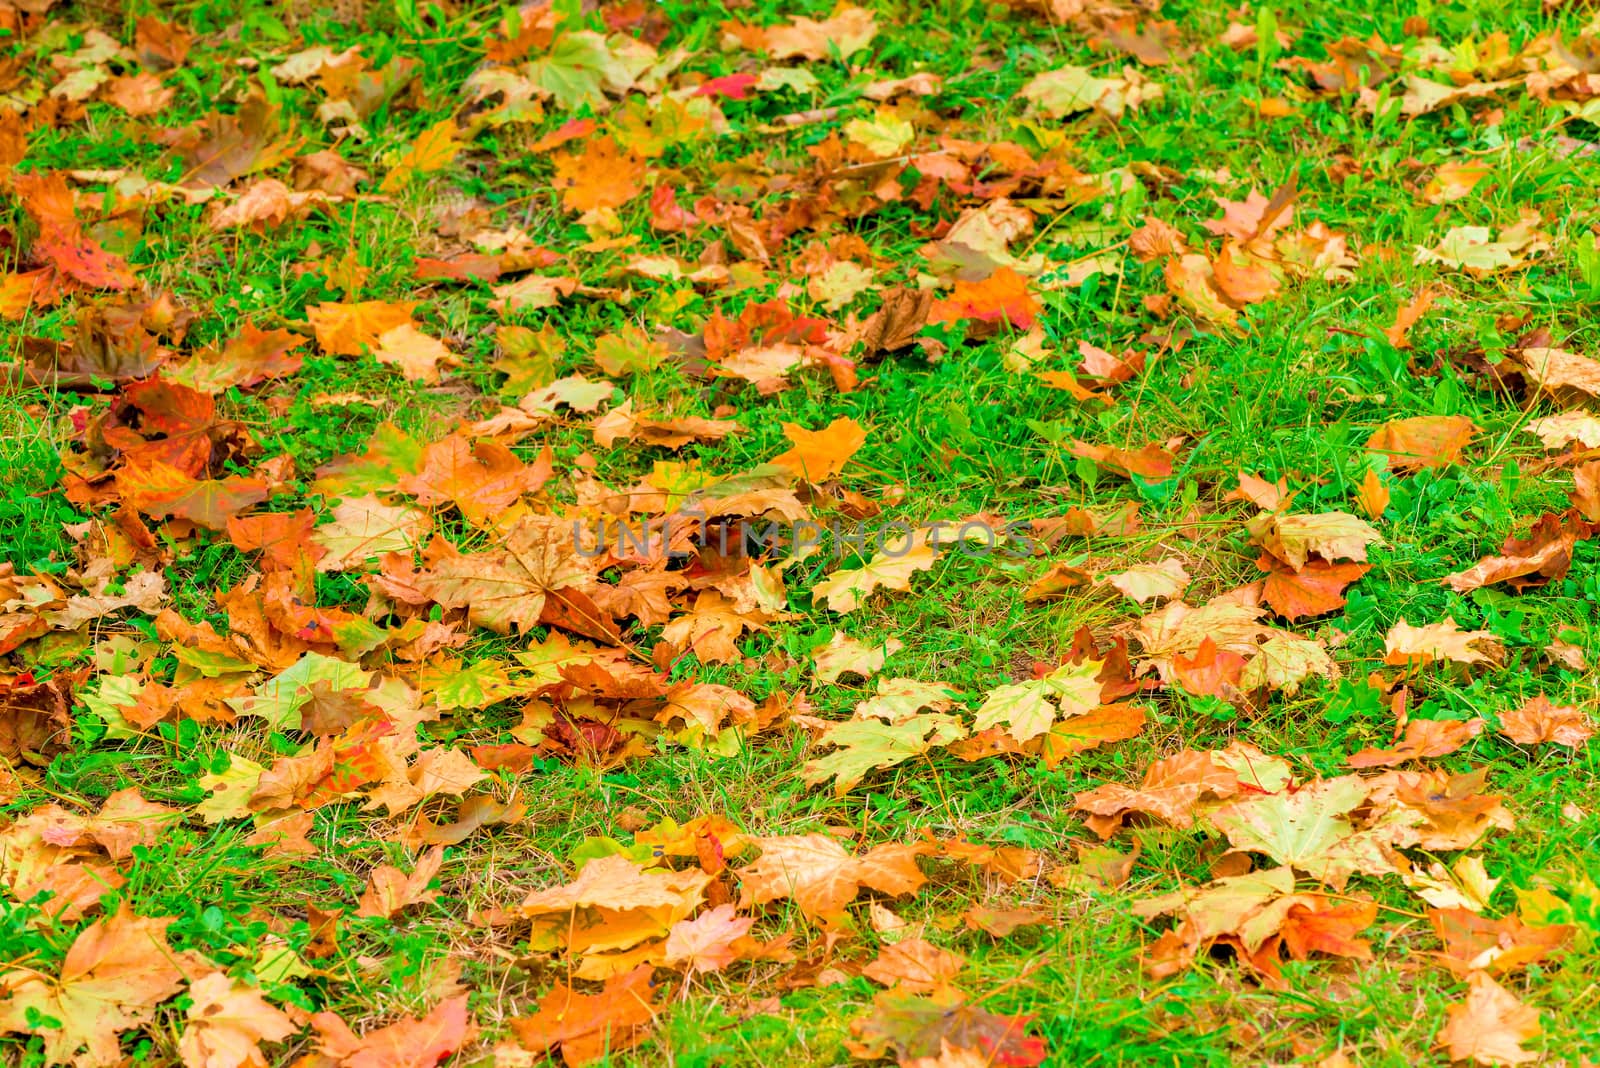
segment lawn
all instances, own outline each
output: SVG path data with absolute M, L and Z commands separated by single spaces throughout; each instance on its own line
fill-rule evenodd
M 1277 7 L 1078 0 L 495 4 L 0 1 L 0 1064 L 369 1067 L 453 1065 L 1307 1065 L 1590 1064 L 1600 1053 L 1600 751 L 1593 743 L 1600 604 L 1600 18 L 1582 4 L 1457 2 L 1390 11 L 1340 0 Z

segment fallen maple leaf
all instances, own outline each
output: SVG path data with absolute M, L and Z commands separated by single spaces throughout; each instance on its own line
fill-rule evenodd
M 1328 561 L 1341 560 L 1366 561 L 1368 546 L 1384 542 L 1381 535 L 1362 519 L 1344 512 L 1293 515 L 1263 514 L 1247 523 L 1247 529 L 1260 546 L 1295 570 L 1302 568 L 1313 553 Z
M 847 58 L 866 48 L 877 34 L 878 27 L 873 13 L 853 5 L 843 4 L 829 18 L 820 21 L 798 16 L 789 23 L 764 29 L 752 29 L 756 47 L 764 47 L 776 58 L 800 57 L 812 60 L 827 59 L 836 48 L 840 58 Z
M 1168 559 L 1156 564 L 1140 564 L 1108 577 L 1104 581 L 1130 599 L 1142 604 L 1149 601 L 1180 597 L 1191 580 L 1182 562 L 1176 559 Z
M 1041 909 L 1031 908 L 997 909 L 982 905 L 974 905 L 961 914 L 962 921 L 969 929 L 979 930 L 998 938 L 1005 938 L 1021 927 L 1049 923 L 1053 918 L 1052 914 Z
M 0 971 L 0 1031 L 41 1035 L 45 1059 L 51 1063 L 112 1064 L 120 1059 L 118 1035 L 151 1019 L 157 1004 L 180 992 L 185 972 L 179 957 L 168 947 L 166 932 L 175 919 L 135 917 L 124 899 L 116 913 L 85 928 L 70 946 L 54 979 L 30 968 Z
M 892 546 L 881 548 L 862 568 L 838 570 L 812 587 L 812 597 L 823 599 L 830 610 L 841 614 L 853 611 L 860 606 L 863 599 L 880 588 L 904 591 L 910 589 L 910 579 L 913 574 L 933 568 L 937 558 L 933 546 L 925 541 L 912 537 Z
M 643 1041 L 653 1025 L 660 988 L 651 982 L 652 968 L 646 964 L 610 979 L 599 994 L 587 995 L 575 992 L 561 981 L 542 999 L 535 1015 L 511 1020 L 511 1026 L 523 1048 L 539 1054 L 559 1046 L 563 1061 L 571 1068 L 578 1068 L 628 1049 Z
M 1388 456 L 1391 470 L 1403 472 L 1443 466 L 1457 462 L 1464 447 L 1473 439 L 1477 427 L 1464 416 L 1420 416 L 1388 422 L 1379 427 L 1366 442 L 1367 450 Z
M 835 777 L 835 794 L 842 797 L 871 770 L 881 770 L 896 766 L 939 747 L 945 746 L 965 736 L 966 728 L 955 717 L 940 713 L 911 714 L 888 723 L 873 719 L 857 719 L 831 726 L 818 740 L 818 744 L 835 747 L 835 751 L 810 761 L 802 768 L 802 778 L 813 785 Z
M 817 833 L 802 835 L 751 838 L 750 842 L 763 851 L 757 861 L 735 871 L 740 883 L 740 906 L 746 907 L 789 898 L 809 917 L 837 915 L 865 886 L 892 896 L 914 892 L 927 881 L 914 860 L 925 851 L 925 847 L 893 844 L 879 845 L 856 857 L 831 837 Z
M 192 1001 L 178 1046 L 185 1068 L 267 1068 L 268 1061 L 258 1046 L 262 1042 L 280 1042 L 300 1029 L 287 1014 L 268 1003 L 259 988 L 229 979 L 224 973 L 215 972 L 191 982 L 188 993 Z
M 868 646 L 839 630 L 828 643 L 813 653 L 816 680 L 823 685 L 835 683 L 842 674 L 852 674 L 867 679 L 881 669 L 886 659 L 905 647 L 898 639 L 889 638 L 875 646 Z
M 943 1056 L 948 1050 L 977 1053 L 982 1064 L 1012 1068 L 1031 1068 L 1042 1063 L 1049 1053 L 1043 1040 L 1026 1034 L 1033 1017 L 995 1015 L 949 991 L 926 997 L 890 990 L 876 995 L 871 1013 L 852 1022 L 849 1049 L 858 1057 L 879 1059 L 892 1050 L 902 1065 Z
M 1483 730 L 1484 720 L 1477 718 L 1465 721 L 1427 720 L 1412 718 L 1407 721 L 1404 734 L 1392 749 L 1365 749 L 1351 756 L 1346 764 L 1353 768 L 1364 768 L 1392 766 L 1412 760 L 1431 758 L 1446 755 L 1459 749 Z
M 948 988 L 951 980 L 965 964 L 965 957 L 940 948 L 920 938 L 908 938 L 884 947 L 876 959 L 863 967 L 861 974 L 887 987 L 894 987 L 909 993 L 934 993 Z
M 319 347 L 329 355 L 359 356 L 378 345 L 381 337 L 390 331 L 413 323 L 411 313 L 418 303 L 414 301 L 396 302 L 367 301 L 351 304 L 327 303 L 306 307 L 306 315 L 313 328 Z
M 339 1068 L 430 1068 L 445 1060 L 475 1037 L 477 1030 L 467 1009 L 466 994 L 441 1000 L 423 1019 L 407 1017 L 357 1036 L 337 1014 L 324 1011 L 313 1016 L 311 1022 L 318 1034 L 317 1051 Z
M 975 714 L 974 728 L 980 732 L 1003 724 L 1008 734 L 1021 744 L 1047 732 L 1058 718 L 1070 718 L 1091 711 L 1100 704 L 1101 684 L 1099 677 L 1102 661 L 1087 660 L 1077 664 L 1067 664 L 1040 678 L 998 687 L 989 693 Z
M 1524 1048 L 1524 1043 L 1540 1035 L 1539 1010 L 1524 1004 L 1484 972 L 1474 972 L 1469 978 L 1469 990 L 1465 1000 L 1449 1007 L 1445 1024 L 1436 1037 L 1453 1060 L 1470 1060 L 1481 1065 L 1512 1065 L 1539 1060 L 1541 1055 Z
M 1575 926 L 1566 924 L 1530 925 L 1514 915 L 1493 921 L 1481 916 L 1468 908 L 1430 908 L 1428 917 L 1445 950 L 1435 955 L 1460 978 L 1469 978 L 1474 972 L 1485 971 L 1495 975 L 1511 974 L 1549 956 L 1570 941 L 1576 932 Z
M 1436 294 L 1433 289 L 1425 287 L 1412 299 L 1397 310 L 1394 323 L 1384 329 L 1384 336 L 1396 349 L 1407 350 L 1413 348 L 1408 333 L 1435 302 Z
M 663 963 L 684 966 L 692 973 L 699 974 L 719 971 L 738 959 L 739 953 L 736 943 L 747 936 L 754 923 L 754 917 L 738 917 L 732 904 L 723 904 L 703 912 L 696 918 L 677 921 L 669 933 L 663 948 Z
M 773 459 L 772 463 L 792 471 L 799 477 L 814 484 L 820 484 L 837 476 L 866 439 L 866 431 L 851 418 L 838 418 L 820 431 L 811 431 L 792 423 L 782 423 L 783 433 L 795 445 Z
M 1067 448 L 1071 455 L 1091 460 L 1102 467 L 1124 477 L 1137 476 L 1153 482 L 1171 477 L 1176 457 L 1167 449 L 1153 444 L 1134 450 L 1093 444 L 1074 440 Z
M 927 321 L 932 323 L 953 322 L 970 319 L 992 324 L 1005 320 L 1015 328 L 1025 330 L 1033 325 L 1042 308 L 1031 292 L 1026 278 L 1010 268 L 1003 266 L 978 283 L 958 278 L 950 296 L 936 301 L 929 312 Z
M 380 185 L 379 192 L 389 194 L 402 190 L 416 175 L 436 172 L 448 166 L 464 146 L 457 136 L 458 131 L 454 119 L 446 117 L 422 132 L 413 144 L 406 149 Z
M 413 495 L 423 505 L 454 504 L 469 522 L 481 526 L 503 511 L 525 493 L 536 492 L 552 476 L 551 457 L 547 450 L 533 465 L 526 465 L 507 447 L 491 440 L 472 441 L 459 432 L 425 447 L 419 471 L 399 479 L 398 489 Z
M 1575 706 L 1557 706 L 1541 693 L 1517 707 L 1501 714 L 1499 732 L 1506 737 L 1520 744 L 1529 745 L 1552 743 L 1575 749 L 1582 747 L 1594 733 L 1594 726 L 1585 713 Z
M 356 912 L 356 916 L 390 918 L 412 905 L 426 903 L 436 899 L 439 892 L 428 890 L 428 884 L 438 874 L 443 858 L 443 847 L 436 847 L 418 858 L 412 872 L 408 874 L 391 865 L 381 865 L 373 870 L 369 878 L 369 884 L 363 893 Z
M 1341 891 L 1353 873 L 1380 875 L 1396 871 L 1380 834 L 1357 829 L 1348 815 L 1365 802 L 1370 789 L 1361 778 L 1350 776 L 1306 784 L 1294 792 L 1244 798 L 1232 802 L 1208 814 L 1210 822 L 1225 834 L 1236 849 L 1262 853 L 1281 865 L 1290 866 Z
M 1438 661 L 1446 661 L 1466 665 L 1497 662 L 1501 653 L 1492 632 L 1483 630 L 1461 631 L 1453 619 L 1447 616 L 1441 622 L 1415 627 L 1400 619 L 1385 636 L 1385 663 L 1393 665 L 1421 666 Z
M 555 170 L 554 186 L 562 191 L 562 204 L 569 211 L 582 212 L 621 207 L 643 191 L 647 167 L 645 162 L 630 152 L 621 150 L 611 137 L 601 137 L 586 143 L 581 153 L 562 151 L 553 154 Z
M 611 855 L 595 858 L 584 865 L 572 883 L 531 892 L 519 908 L 520 913 L 533 921 L 532 942 L 550 948 L 563 946 L 580 953 L 631 948 L 648 939 L 665 938 L 676 924 L 689 916 L 702 901 L 711 876 L 696 870 L 676 872 L 641 867 L 621 856 Z
M 592 567 L 578 556 L 571 526 L 551 517 L 527 517 L 505 534 L 498 547 L 482 553 L 447 556 L 416 578 L 417 589 L 447 608 L 466 608 L 473 623 L 501 633 L 527 629 L 539 623 L 551 598 L 569 590 L 579 594 L 595 583 Z M 602 621 L 595 619 L 590 624 L 598 626 Z
M 1344 590 L 1368 571 L 1371 565 L 1349 562 L 1331 563 L 1321 560 L 1310 560 L 1298 570 L 1289 568 L 1271 554 L 1263 553 L 1256 565 L 1267 572 L 1262 584 L 1261 598 L 1282 618 L 1292 621 L 1333 611 L 1346 605 Z

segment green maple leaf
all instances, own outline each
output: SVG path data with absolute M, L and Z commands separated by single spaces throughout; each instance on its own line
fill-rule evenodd
M 1227 805 L 1210 814 L 1211 822 L 1226 835 L 1236 849 L 1266 854 L 1279 864 L 1296 869 L 1339 889 L 1354 871 L 1377 875 L 1395 871 L 1379 835 L 1357 829 L 1347 815 L 1365 802 L 1370 787 L 1356 775 L 1308 783 L 1294 792 L 1254 797 Z
M 822 737 L 822 743 L 837 747 L 834 752 L 807 763 L 801 775 L 808 784 L 816 784 L 834 776 L 836 795 L 842 796 L 861 780 L 868 771 L 893 767 L 937 747 L 945 746 L 965 736 L 967 732 L 955 717 L 940 712 L 913 716 L 895 725 L 875 720 L 853 720 L 837 724 Z

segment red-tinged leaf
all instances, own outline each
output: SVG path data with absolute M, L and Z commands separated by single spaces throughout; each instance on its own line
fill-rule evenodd
M 415 278 L 422 282 L 447 281 L 468 281 L 477 280 L 491 283 L 497 281 L 502 273 L 500 257 L 478 253 L 462 253 L 446 259 L 422 257 L 415 261 L 413 271 Z
M 271 495 L 267 485 L 259 478 L 232 476 L 222 479 L 195 479 L 169 464 L 153 461 L 147 464 L 129 465 L 118 471 L 115 483 L 123 499 L 143 513 L 159 518 L 174 517 L 186 519 L 212 530 L 224 530 L 229 518 L 267 499 Z
M 110 253 L 86 235 L 76 213 L 72 194 L 62 174 L 26 174 L 14 177 L 11 182 L 26 210 L 39 225 L 40 233 L 32 248 L 35 258 L 50 265 L 63 275 L 92 288 L 126 289 L 134 283 L 134 273 L 122 258 Z
M 1027 279 L 1010 268 L 1002 267 L 980 282 L 957 281 L 950 296 L 935 303 L 927 320 L 936 323 L 971 319 L 993 324 L 1004 320 L 1019 330 L 1032 327 L 1042 307 L 1029 288 Z
M 660 989 L 651 982 L 652 967 L 645 964 L 610 980 L 599 994 L 585 995 L 560 982 L 543 998 L 535 1014 L 510 1021 L 520 1045 L 536 1054 L 559 1048 L 568 1068 L 578 1068 L 634 1047 L 646 1037 L 653 1026 Z
M 1091 460 L 1107 470 L 1124 477 L 1136 476 L 1153 481 L 1171 477 L 1176 459 L 1171 452 L 1154 444 L 1145 446 L 1137 450 L 1130 450 L 1100 445 L 1074 440 L 1068 448 L 1069 454 Z
M 650 218 L 652 228 L 658 232 L 669 233 L 682 232 L 702 222 L 692 209 L 685 209 L 677 202 L 675 186 L 664 182 L 655 187 L 650 198 Z
M 597 129 L 597 122 L 591 118 L 570 120 L 537 140 L 529 148 L 529 152 L 535 154 L 546 153 L 569 142 L 589 136 Z
M 309 508 L 285 513 L 266 513 L 244 517 L 229 517 L 226 524 L 229 539 L 242 551 L 261 551 L 263 569 L 292 569 L 303 561 L 314 563 L 326 553 L 326 548 L 309 540 L 315 526 L 315 513 Z
M 1330 563 L 1320 560 L 1309 560 L 1297 572 L 1270 554 L 1263 552 L 1257 562 L 1258 567 L 1267 572 L 1262 588 L 1262 598 L 1278 616 L 1291 621 L 1324 614 L 1342 608 L 1346 602 L 1344 590 L 1371 569 L 1369 564 L 1352 562 Z
M 432 1068 L 472 1041 L 477 1030 L 468 1011 L 466 994 L 442 1001 L 422 1019 L 408 1017 L 358 1036 L 333 1012 L 321 1012 L 312 1017 L 311 1023 L 318 1033 L 317 1050 L 342 1068 Z
M 709 79 L 695 88 L 694 96 L 717 96 L 723 99 L 739 101 L 749 99 L 754 93 L 759 79 L 757 75 L 748 73 L 738 73 Z
M 36 257 L 52 265 L 65 276 L 88 287 L 122 290 L 132 286 L 135 281 L 133 271 L 125 261 L 86 237 L 41 237 L 32 248 Z
M 1279 930 L 1284 946 L 1294 960 L 1306 960 L 1311 952 L 1362 960 L 1372 960 L 1371 944 L 1359 937 L 1360 932 L 1371 926 L 1377 918 L 1377 904 L 1367 901 L 1341 902 L 1327 897 L 1308 895 L 1310 902 L 1291 905 Z

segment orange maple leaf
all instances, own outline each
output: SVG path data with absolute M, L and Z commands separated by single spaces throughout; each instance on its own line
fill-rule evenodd
M 927 321 L 937 323 L 972 319 L 991 324 L 1004 320 L 1017 329 L 1027 329 L 1033 325 L 1042 308 L 1030 290 L 1027 279 L 1009 267 L 1001 267 L 980 282 L 957 280 L 951 295 L 935 303 L 929 313 Z

